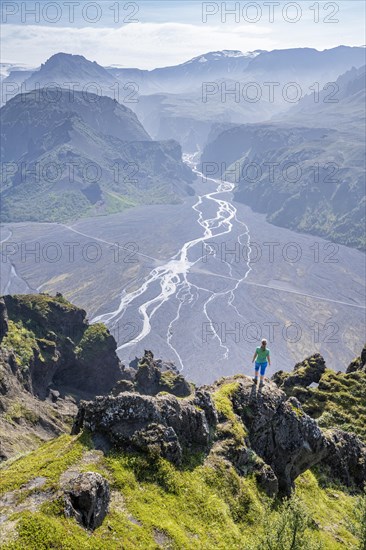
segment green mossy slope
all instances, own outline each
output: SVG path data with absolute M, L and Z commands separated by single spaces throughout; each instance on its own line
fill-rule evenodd
M 217 460 L 201 464 L 197 456 L 179 470 L 166 461 L 152 456 L 113 455 L 107 456 L 92 449 L 86 435 L 76 437 L 63 436 L 18 459 L 5 462 L 0 469 L 0 504 L 9 503 L 9 496 L 13 495 L 13 506 L 3 506 L 3 514 L 8 518 L 0 527 L 1 548 L 8 550 L 20 549 L 41 550 L 52 548 L 65 550 L 144 549 L 259 549 L 322 548 L 331 550 L 362 547 L 354 534 L 360 528 L 355 511 L 358 499 L 339 487 L 323 488 L 314 473 L 308 471 L 297 480 L 295 496 L 289 501 L 273 501 L 260 492 L 253 477 L 241 477 L 224 461 Z M 62 512 L 62 480 L 78 471 L 98 471 L 110 481 L 112 492 L 110 511 L 102 526 L 91 534 L 84 530 L 72 519 L 66 519 Z M 298 523 L 297 546 L 291 546 L 294 521 Z M 29 481 L 43 479 L 43 487 L 33 488 Z M 28 500 L 39 505 L 27 505 Z

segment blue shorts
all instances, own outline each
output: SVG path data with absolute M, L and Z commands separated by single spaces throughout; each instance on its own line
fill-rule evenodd
M 261 363 L 255 362 L 255 371 L 258 372 L 260 368 L 260 375 L 263 376 L 264 376 L 266 368 L 268 364 L 268 362 L 263 362 Z

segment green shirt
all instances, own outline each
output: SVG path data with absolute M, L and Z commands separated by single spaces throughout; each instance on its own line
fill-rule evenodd
M 258 363 L 262 363 L 267 362 L 267 359 L 270 354 L 270 350 L 268 348 L 262 349 L 262 347 L 257 347 L 256 350 L 257 356 L 256 360 Z

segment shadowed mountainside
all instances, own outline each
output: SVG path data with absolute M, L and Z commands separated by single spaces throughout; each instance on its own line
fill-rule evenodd
M 279 226 L 320 236 L 329 240 L 365 250 L 364 214 L 365 210 L 364 142 L 365 67 L 349 71 L 337 80 L 337 94 L 333 101 L 329 99 L 330 90 L 322 92 L 316 102 L 314 95 L 306 97 L 284 117 L 264 124 L 239 125 L 223 129 L 222 133 L 216 128 L 203 152 L 201 160 L 203 169 L 209 175 L 216 166 L 216 174 L 212 177 L 220 177 L 236 183 L 235 198 L 259 212 L 266 213 L 268 221 Z
M 138 204 L 175 203 L 192 192 L 188 184 L 192 182 L 193 176 L 189 168 L 183 163 L 180 145 L 175 141 L 157 142 L 152 140 L 132 111 L 111 98 L 82 92 L 52 89 L 18 95 L 1 108 L 2 160 L 7 168 L 1 195 L 1 221 L 62 221 L 74 219 L 84 215 L 98 215 L 116 212 Z

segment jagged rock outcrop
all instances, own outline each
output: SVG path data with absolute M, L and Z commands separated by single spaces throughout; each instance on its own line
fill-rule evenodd
M 60 293 L 54 297 L 40 294 L 6 296 L 0 299 L 0 325 L 2 332 L 0 355 L 0 433 L 1 440 L 0 460 L 4 460 L 16 454 L 34 449 L 40 443 L 69 430 L 73 418 L 77 411 L 75 400 L 89 398 L 109 392 L 116 382 L 125 375 L 116 353 L 116 342 L 103 324 L 89 325 L 86 320 L 86 312 L 69 303 Z
M 296 478 L 306 470 L 317 464 L 325 462 L 337 476 L 337 463 L 344 462 L 341 479 L 344 483 L 360 487 L 366 479 L 365 467 L 358 464 L 366 455 L 366 448 L 356 436 L 342 435 L 341 430 L 336 434 L 324 433 L 313 419 L 305 413 L 297 399 L 289 397 L 272 382 L 257 390 L 249 377 L 241 376 L 234 379 L 223 379 L 212 386 L 206 386 L 196 391 L 195 395 L 184 399 L 178 399 L 172 395 L 147 396 L 136 393 L 122 393 L 116 397 L 100 397 L 90 402 L 81 402 L 72 433 L 77 433 L 83 429 L 90 431 L 95 443 L 105 450 L 111 448 L 158 453 L 177 465 L 181 464 L 184 452 L 202 451 L 207 457 L 219 455 L 232 463 L 242 476 L 251 471 L 255 472 L 263 489 L 269 494 L 290 494 Z M 224 389 L 226 384 L 233 388 L 225 397 L 232 408 L 232 414 L 226 410 L 219 412 L 214 404 L 217 395 Z M 339 447 L 337 462 L 333 448 L 336 440 Z M 351 450 L 350 439 L 358 449 L 358 454 Z M 253 454 L 257 456 L 258 460 L 253 460 Z
M 122 367 L 116 353 L 117 343 L 103 324 L 89 325 L 86 319 L 86 312 L 70 303 L 60 293 L 53 297 L 42 294 L 37 295 L 24 295 L 4 296 L 4 302 L 9 320 L 12 324 L 12 330 L 22 337 L 22 329 L 27 331 L 28 355 L 19 359 L 23 364 L 31 391 L 41 399 L 46 399 L 50 389 L 62 389 L 76 393 L 94 395 L 107 393 L 123 375 Z
M 278 371 L 273 375 L 272 380 L 281 388 L 296 386 L 308 387 L 313 383 L 319 383 L 320 380 L 326 369 L 326 365 L 323 357 L 318 353 L 317 353 L 296 364 L 292 372 L 290 373 L 282 371 Z
M 86 316 L 86 312 L 82 309 L 76 307 L 65 299 L 58 293 L 54 298 L 45 294 L 33 295 L 7 295 L 3 297 L 7 310 L 9 318 L 16 322 L 26 322 L 28 326 L 35 330 L 39 337 L 44 337 L 57 335 L 70 338 L 73 341 L 78 341 L 87 327 Z
M 174 365 L 163 364 L 161 360 L 154 360 L 154 354 L 150 351 L 146 349 L 144 355 L 140 360 L 136 358 L 133 363 L 135 371 L 133 378 L 128 381 L 119 381 L 112 391 L 112 395 L 117 395 L 121 392 L 126 391 L 135 391 L 145 395 L 156 395 L 160 392 L 167 392 L 178 397 L 186 397 L 190 395 L 192 391 L 192 387 L 178 371 Z
M 76 521 L 86 528 L 92 531 L 101 525 L 107 513 L 110 500 L 110 490 L 108 481 L 98 473 L 92 472 L 86 472 L 80 474 L 70 482 L 68 487 L 65 491 L 65 513 L 66 517 L 75 517 Z
M 66 430 L 67 421 L 76 413 L 76 402 L 81 400 L 72 430 L 75 435 L 84 429 L 89 431 L 96 447 L 105 450 L 115 449 L 159 455 L 180 466 L 190 453 L 198 453 L 213 463 L 217 460 L 228 462 L 242 477 L 252 472 L 267 495 L 290 494 L 295 480 L 301 473 L 317 464 L 325 464 L 333 476 L 348 486 L 361 488 L 366 480 L 365 412 L 366 376 L 364 369 L 366 357 L 365 348 L 348 373 L 337 373 L 326 368 L 324 360 L 318 353 L 297 364 L 292 373 L 278 373 L 259 390 L 249 377 L 237 375 L 197 389 L 186 381 L 174 365 L 155 360 L 152 352 L 148 351 L 126 370 L 117 358 L 115 340 L 103 324 L 88 325 L 84 311 L 72 305 L 59 294 L 54 297 L 42 295 L 6 296 L 0 303 L 0 319 L 4 333 L 0 353 L 0 426 L 2 440 L 0 460 L 35 447 L 35 440 L 46 440 Z
M 316 422 L 304 413 L 299 402 L 294 398 L 289 398 L 273 384 L 265 385 L 261 391 L 256 393 L 248 383 L 241 383 L 237 390 L 232 396 L 234 410 L 239 416 L 248 431 L 249 446 L 269 465 L 277 477 L 280 491 L 286 494 L 292 489 L 294 480 L 303 472 L 319 462 L 328 454 L 328 443 Z
M 329 451 L 323 462 L 328 466 L 334 478 L 340 480 L 344 485 L 349 486 L 355 485 L 360 488 L 366 483 L 366 447 L 355 434 L 336 429 L 330 431 L 326 436 L 329 443 Z
M 172 461 L 176 464 L 180 464 L 183 451 L 207 451 L 210 443 L 210 432 L 208 420 L 203 410 L 200 410 L 191 400 L 181 400 L 172 395 L 145 396 L 135 393 L 123 393 L 116 397 L 98 397 L 92 402 L 81 402 L 78 414 L 74 424 L 73 433 L 78 433 L 83 427 L 90 431 L 96 445 L 106 450 L 111 448 L 150 451 L 159 450 L 162 456 Z
M 300 402 L 305 412 L 317 421 L 320 427 L 334 429 L 340 428 L 347 432 L 354 432 L 366 444 L 366 348 L 364 347 L 359 357 L 352 362 L 345 372 L 335 371 L 325 367 L 324 359 L 317 354 L 296 365 L 295 369 L 291 372 L 286 373 L 282 372 L 276 373 L 271 379 L 285 392 L 288 397 L 296 397 Z
M 347 368 L 346 372 L 347 374 L 352 373 L 357 371 L 361 371 L 366 372 L 366 343 L 362 350 L 360 356 L 350 363 L 350 364 Z

